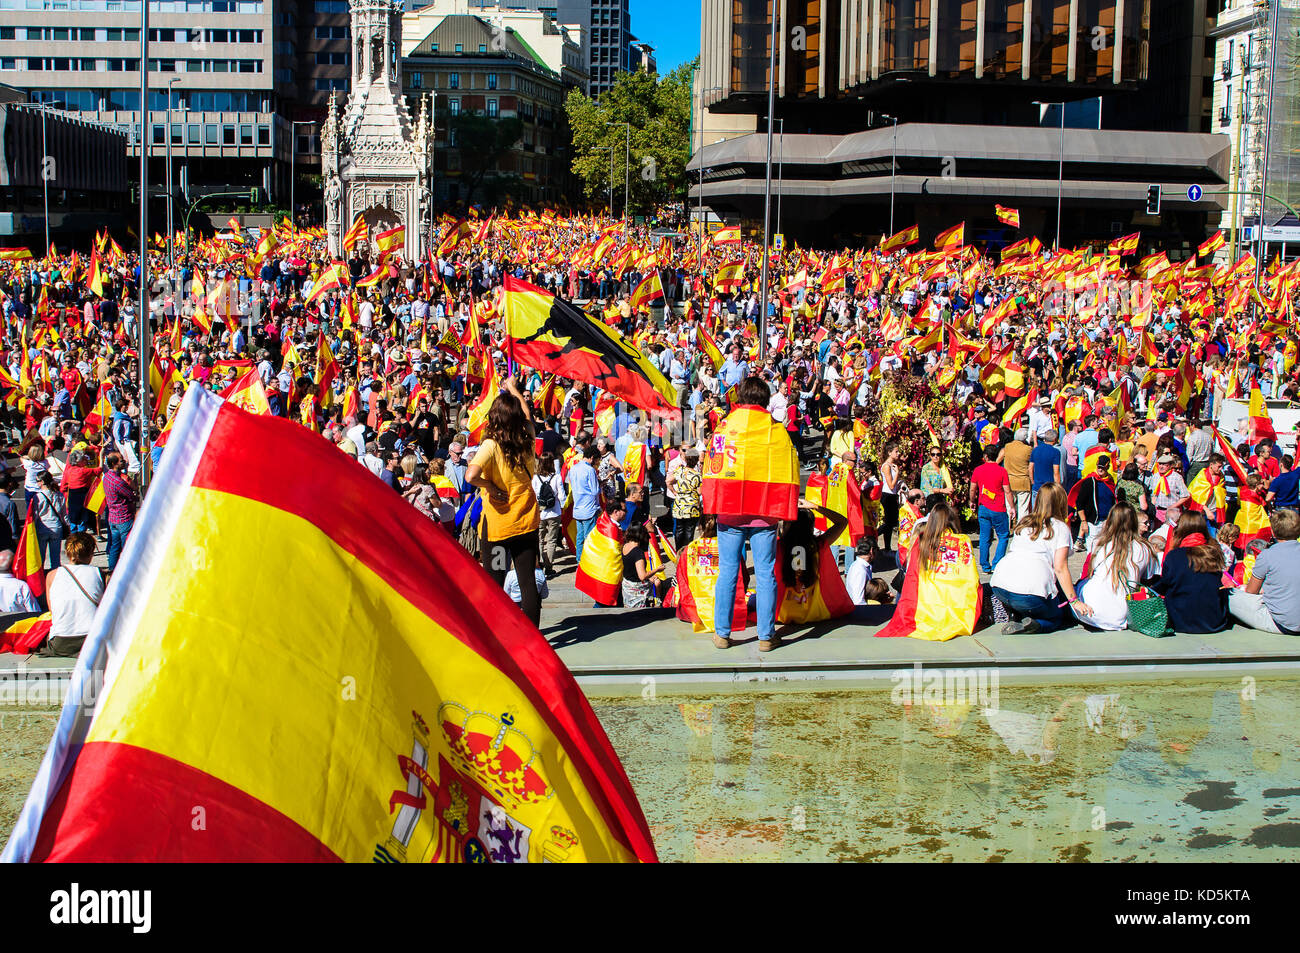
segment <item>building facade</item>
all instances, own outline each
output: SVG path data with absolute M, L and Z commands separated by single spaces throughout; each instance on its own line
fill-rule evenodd
M 1223 258 L 1263 239 L 1269 244 L 1264 253 L 1270 255 L 1286 244 L 1300 245 L 1300 223 L 1287 207 L 1300 207 L 1300 89 L 1294 65 L 1300 57 L 1300 2 L 1285 0 L 1273 4 L 1227 0 L 1211 32 L 1215 47 L 1212 117 L 1215 128 L 1232 139 L 1232 159 L 1225 228 L 1233 243 L 1220 254 Z M 1262 236 L 1258 230 L 1262 199 L 1265 225 Z M 1274 67 L 1274 36 L 1276 40 L 1276 73 Z M 1276 198 L 1262 198 L 1261 189 Z
M 121 129 L 43 106 L 9 102 L 0 105 L 0 141 L 5 145 L 0 154 L 0 242 L 6 246 L 27 245 L 39 251 L 45 248 L 46 208 L 50 240 L 55 246 L 82 245 L 95 232 L 107 225 L 120 235 L 133 210 L 129 202 L 131 180 L 126 150 L 127 135 Z
M 554 60 L 561 68 L 553 69 L 514 26 L 497 24 L 475 14 L 442 15 L 404 59 L 404 87 L 408 98 L 432 93 L 435 106 L 435 202 L 497 203 L 508 197 L 525 204 L 561 202 L 576 194 L 570 169 L 572 144 L 563 103 L 570 89 L 581 88 L 585 78 L 580 69 L 563 65 L 577 54 L 577 44 L 556 44 Z M 492 138 L 492 123 L 507 120 L 519 121 L 519 138 L 488 154 L 482 144 Z M 461 137 L 474 136 L 473 149 Z
M 995 244 L 1017 237 L 992 215 L 995 202 L 1020 206 L 1022 223 L 1048 241 L 1059 232 L 1063 244 L 1139 231 L 1150 241 L 1187 249 L 1217 223 L 1230 162 L 1228 136 L 1201 133 L 1208 92 L 1189 64 L 1204 74 L 1207 0 L 1182 0 L 1195 6 L 1188 29 L 1178 28 L 1169 61 L 1188 59 L 1186 70 L 1169 70 L 1170 95 L 1185 107 L 1163 127 L 1158 116 L 1173 108 L 1163 101 L 1144 126 L 1139 108 L 1149 77 L 1152 37 L 1167 27 L 1152 14 L 1170 5 L 1164 0 L 777 0 L 773 183 L 783 205 L 786 235 L 812 241 L 820 230 L 856 241 L 919 222 L 924 234 L 965 219 L 970 235 Z M 692 161 L 691 200 L 741 223 L 762 222 L 772 23 L 764 0 L 703 0 L 700 71 L 696 84 L 705 144 Z M 752 121 L 755 135 L 712 134 L 708 128 L 729 114 Z M 1146 215 L 1147 189 L 1162 187 L 1161 215 Z M 1186 195 L 1189 185 L 1201 185 L 1208 197 L 1195 203 Z M 1129 125 L 1120 122 L 1120 102 L 1127 102 Z

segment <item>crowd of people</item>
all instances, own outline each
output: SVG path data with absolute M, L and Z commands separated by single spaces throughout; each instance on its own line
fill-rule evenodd
M 337 267 L 321 231 L 282 224 L 242 244 L 211 240 L 182 246 L 170 271 L 156 242 L 148 249 L 148 315 L 137 313 L 141 258 L 99 235 L 88 252 L 0 260 L 7 349 L 2 384 L 12 454 L 0 490 L 0 566 L 22 564 L 23 580 L 0 568 L 6 612 L 32 611 L 48 598 L 58 651 L 70 651 L 104 587 L 89 557 L 99 536 L 112 574 L 188 387 L 203 386 L 252 411 L 289 418 L 319 433 L 471 550 L 535 623 L 551 581 L 573 555 L 578 587 L 602 605 L 668 606 L 725 649 L 751 624 L 763 652 L 778 644 L 777 628 L 854 616 L 857 605 L 898 603 L 879 635 L 945 640 L 996 623 L 1007 633 L 1148 628 L 1164 612 L 1163 632 L 1216 632 L 1237 624 L 1300 635 L 1300 468 L 1280 446 L 1263 401 L 1298 398 L 1295 263 L 1258 269 L 1249 255 L 1216 266 L 1204 255 L 1173 263 L 1161 252 L 1124 265 L 1129 249 L 1105 244 L 1053 253 L 1025 241 L 996 255 L 948 238 L 932 252 L 886 242 L 878 249 L 773 253 L 770 300 L 759 301 L 760 246 L 727 235 L 667 234 L 594 216 L 473 212 L 441 219 L 438 250 L 415 264 L 357 241 Z M 503 285 L 507 277 L 581 304 L 589 317 L 641 354 L 672 406 L 635 407 L 622 392 L 514 361 Z M 927 441 L 878 441 L 866 410 L 894 382 L 920 378 L 958 408 Z M 1228 434 L 1216 427 L 1228 400 L 1251 396 L 1251 413 Z M 142 388 L 138 346 L 142 318 L 152 342 Z M 37 571 L 51 573 L 40 594 L 21 590 Z M 42 567 L 28 566 L 29 535 L 37 541 Z M 1074 551 L 1087 554 L 1082 572 L 1068 564 Z

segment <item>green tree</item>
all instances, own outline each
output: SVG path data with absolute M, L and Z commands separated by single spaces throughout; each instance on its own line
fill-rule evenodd
M 461 114 L 450 119 L 450 126 L 456 136 L 456 147 L 460 151 L 463 180 L 466 186 L 465 203 L 472 203 L 474 194 L 483 183 L 488 172 L 496 169 L 500 162 L 522 138 L 523 124 L 518 118 L 492 118 L 476 112 Z
M 591 197 L 604 196 L 611 183 L 611 155 L 615 215 L 621 213 L 625 178 L 629 186 L 628 207 L 631 213 L 647 213 L 658 205 L 684 197 L 686 189 L 685 167 L 690 157 L 691 79 L 698 61 L 691 61 L 661 77 L 641 71 L 619 73 L 615 85 L 597 102 L 576 90 L 571 91 L 565 104 L 573 139 L 573 173 L 583 180 L 586 194 Z M 630 126 L 630 137 L 624 123 Z

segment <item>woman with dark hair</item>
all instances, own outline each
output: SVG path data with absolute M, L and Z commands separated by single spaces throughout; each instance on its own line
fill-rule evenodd
M 909 557 L 902 592 L 896 609 L 888 625 L 876 633 L 877 637 L 910 637 L 931 641 L 945 641 L 961 635 L 971 635 L 978 623 L 982 601 L 976 557 L 969 538 L 963 533 L 960 518 L 954 508 L 946 502 L 940 502 L 931 509 L 919 530 Z
M 100 468 L 94 465 L 88 452 L 84 450 L 74 450 L 70 455 L 60 480 L 60 489 L 65 495 L 67 506 L 67 518 L 72 532 L 88 531 L 94 524 L 95 514 L 84 509 L 88 493 L 101 473 Z
M 782 523 L 778 536 L 777 553 L 777 608 L 776 621 L 780 623 L 809 623 L 823 621 L 851 613 L 854 607 L 839 573 L 839 566 L 830 545 L 831 540 L 838 538 L 848 523 L 847 516 L 800 498 L 797 520 Z M 822 516 L 829 524 L 824 531 L 816 533 L 814 514 Z
M 643 608 L 655 605 L 657 598 L 657 578 L 663 574 L 666 567 L 661 565 L 658 569 L 649 570 L 647 564 L 647 552 L 649 548 L 649 534 L 643 522 L 627 528 L 622 545 L 623 573 L 621 584 L 624 608 Z
M 1128 597 L 1139 588 L 1144 578 L 1153 574 L 1157 567 L 1155 556 L 1151 546 L 1141 533 L 1136 509 L 1127 503 L 1117 502 L 1111 508 L 1098 533 L 1090 535 L 1088 545 L 1090 574 L 1076 589 L 1080 602 L 1071 607 L 1078 619 L 1087 625 L 1101 630 L 1117 630 L 1127 628 Z
M 489 410 L 483 439 L 466 474 L 466 482 L 482 490 L 481 556 L 484 567 L 502 587 L 513 562 L 519 584 L 522 611 L 536 625 L 540 617 L 540 601 L 535 581 L 535 569 L 538 557 L 539 506 L 532 485 L 535 462 L 535 434 L 530 412 L 515 378 L 506 380 L 505 392 L 498 395 Z
M 1228 590 L 1221 585 L 1225 563 L 1221 549 L 1209 535 L 1208 524 L 1202 512 L 1186 510 L 1181 516 L 1169 539 L 1160 576 L 1152 582 L 1152 588 L 1164 597 L 1170 625 L 1176 632 L 1196 634 L 1224 631 L 1229 625 Z

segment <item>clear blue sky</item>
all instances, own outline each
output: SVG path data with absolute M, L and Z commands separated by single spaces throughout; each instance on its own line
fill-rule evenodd
M 631 30 L 637 38 L 654 46 L 658 71 L 664 74 L 698 55 L 700 43 L 700 0 L 631 0 Z

